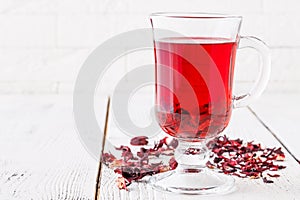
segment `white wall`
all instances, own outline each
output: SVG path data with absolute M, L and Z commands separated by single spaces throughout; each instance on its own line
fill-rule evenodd
M 137 28 L 150 27 L 148 16 L 151 12 L 160 11 L 192 11 L 229 13 L 242 15 L 244 19 L 241 34 L 258 36 L 270 46 L 273 57 L 272 63 L 273 67 L 271 81 L 268 88 L 269 92 L 283 91 L 288 92 L 299 91 L 300 77 L 300 13 L 300 2 L 296 0 L 243 0 L 190 0 L 186 1 L 172 0 L 153 0 L 149 1 L 137 0 L 24 0 L 0 0 L 0 93 L 71 93 L 76 76 L 82 63 L 92 50 L 103 41 L 121 32 Z M 255 67 L 256 61 L 253 52 L 241 53 L 237 65 L 237 79 L 243 82 L 251 80 L 255 77 Z M 130 70 L 130 62 L 126 60 L 122 71 Z

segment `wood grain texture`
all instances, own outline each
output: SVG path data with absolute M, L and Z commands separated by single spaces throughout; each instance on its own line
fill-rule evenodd
M 0 199 L 20 199 L 24 200 L 31 199 L 90 199 L 94 189 L 94 181 L 97 165 L 95 160 L 86 152 L 81 143 L 75 130 L 72 114 L 71 103 L 72 98 L 55 96 L 43 97 L 27 97 L 20 96 L 16 97 L 1 97 L 1 120 L 2 122 L 0 140 Z
M 76 132 L 72 114 L 72 98 L 68 96 L 0 96 L 0 119 L 2 123 L 0 129 L 0 200 L 7 200 L 38 200 L 42 199 L 65 200 L 93 200 L 98 162 L 90 156 L 82 145 Z M 299 164 L 288 155 L 284 163 L 288 167 L 281 172 L 282 176 L 276 180 L 274 184 L 265 184 L 260 180 L 236 179 L 237 191 L 228 195 L 216 197 L 203 197 L 203 199 L 230 199 L 234 200 L 241 199 L 300 199 L 300 185 Z M 168 199 L 200 199 L 195 196 L 185 196 L 160 193 L 152 190 L 150 186 L 144 183 L 130 185 L 130 192 L 120 191 L 116 188 L 115 181 L 116 176 L 111 170 L 104 168 L 101 186 L 101 199 L 113 200 L 122 199 L 134 200 L 139 199 L 143 200 Z M 248 141 L 254 140 L 268 146 L 281 146 L 278 142 L 258 121 L 247 109 L 234 110 L 233 117 L 230 126 L 227 130 L 227 134 L 232 138 L 239 137 Z M 125 143 L 126 136 L 118 136 L 111 127 L 110 143 L 115 144 Z
M 299 146 L 300 136 L 299 132 L 300 128 L 299 118 L 300 108 L 300 93 L 295 93 L 291 94 L 287 93 L 268 93 L 263 95 L 261 99 L 256 103 L 252 106 L 251 106 L 260 119 L 265 123 L 276 136 L 279 140 L 283 142 L 295 157 L 300 161 L 300 144 Z

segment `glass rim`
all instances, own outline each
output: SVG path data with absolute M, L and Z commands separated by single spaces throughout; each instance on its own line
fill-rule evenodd
M 242 16 L 238 15 L 234 15 L 217 13 L 196 12 L 195 12 L 155 12 L 150 14 L 150 17 L 157 17 L 176 18 L 186 18 L 205 19 L 222 19 L 231 18 L 242 19 Z

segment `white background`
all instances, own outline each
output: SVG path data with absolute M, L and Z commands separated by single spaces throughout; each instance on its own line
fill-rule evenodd
M 153 0 L 149 1 L 135 0 L 30 0 L 0 0 L 0 94 L 14 94 L 18 93 L 27 94 L 55 94 L 72 93 L 74 83 L 78 72 L 83 62 L 92 50 L 107 39 L 119 33 L 137 28 L 150 28 L 149 13 L 159 11 L 185 11 L 216 12 L 242 15 L 244 19 L 241 32 L 244 35 L 253 35 L 259 37 L 269 45 L 272 55 L 272 69 L 271 80 L 266 92 L 298 92 L 300 80 L 300 17 L 299 13 L 300 3 L 296 0 L 253 0 L 249 1 L 233 0 L 191 0 L 187 1 L 171 0 Z M 257 72 L 255 51 L 241 52 L 238 57 L 236 78 L 241 82 L 247 82 L 254 79 Z M 131 59 L 126 59 L 123 63 L 118 65 L 118 70 L 113 73 L 124 73 L 132 67 Z

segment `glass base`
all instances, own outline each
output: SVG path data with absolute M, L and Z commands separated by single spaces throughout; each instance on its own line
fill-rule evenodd
M 150 183 L 154 189 L 161 191 L 165 191 L 180 194 L 207 195 L 222 194 L 226 194 L 234 191 L 235 187 L 234 186 L 234 178 L 230 176 L 218 173 L 206 168 L 203 168 L 198 170 L 192 169 L 194 170 L 182 170 L 178 169 L 160 174 L 155 175 L 150 178 Z

